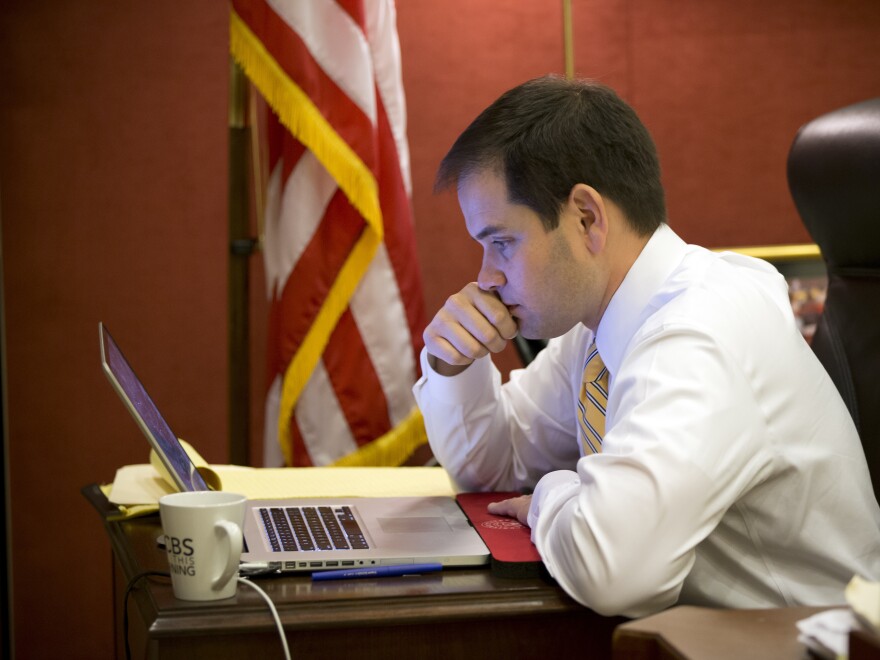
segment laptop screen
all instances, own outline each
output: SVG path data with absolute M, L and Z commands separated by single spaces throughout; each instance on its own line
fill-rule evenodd
M 103 367 L 112 385 L 122 399 L 174 480 L 177 488 L 182 491 L 208 490 L 209 489 L 189 457 L 128 363 L 107 329 L 100 323 L 101 355 Z

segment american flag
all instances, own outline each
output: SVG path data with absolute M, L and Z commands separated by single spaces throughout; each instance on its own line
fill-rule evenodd
M 425 440 L 423 424 L 411 393 L 421 348 L 424 313 L 410 202 L 411 194 L 405 106 L 393 0 L 231 0 L 230 50 L 274 114 L 269 121 L 269 176 L 266 189 L 264 258 L 271 305 L 268 384 L 265 464 L 312 465 L 343 464 L 399 464 Z

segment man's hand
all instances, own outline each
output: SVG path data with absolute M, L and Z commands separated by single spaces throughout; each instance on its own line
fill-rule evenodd
M 488 506 L 489 513 L 515 518 L 523 525 L 528 526 L 527 519 L 531 501 L 531 495 L 524 495 L 518 497 L 491 503 Z
M 450 297 L 428 325 L 423 335 L 431 366 L 440 374 L 450 376 L 461 372 L 476 359 L 486 356 L 489 352 L 498 353 L 504 349 L 508 341 L 517 334 L 517 325 L 507 308 L 494 292 L 481 290 L 476 283 L 470 283 L 459 292 Z

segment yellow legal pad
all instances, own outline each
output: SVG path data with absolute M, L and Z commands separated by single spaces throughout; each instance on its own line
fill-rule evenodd
M 216 477 L 212 486 L 226 491 L 240 493 L 251 499 L 282 499 L 296 497 L 371 497 L 416 496 L 454 496 L 456 491 L 445 470 L 439 467 L 323 467 L 301 468 L 255 468 L 227 465 L 214 465 L 209 468 Z M 124 466 L 117 471 L 113 484 L 103 488 L 110 502 L 120 508 L 119 519 L 148 514 L 158 510 L 158 498 L 176 491 L 150 464 Z

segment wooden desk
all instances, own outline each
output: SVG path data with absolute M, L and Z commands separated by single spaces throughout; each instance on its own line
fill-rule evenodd
M 308 576 L 275 578 L 258 581 L 277 605 L 293 658 L 339 658 L 357 655 L 359 660 L 397 658 L 471 659 L 553 657 L 610 658 L 612 629 L 625 619 L 601 617 L 577 604 L 550 580 L 538 578 L 506 579 L 495 577 L 488 568 L 451 570 L 420 576 L 312 583 Z M 148 578 L 129 597 L 129 638 L 134 658 L 281 658 L 283 654 L 274 624 L 264 601 L 251 589 L 240 585 L 235 599 L 210 603 L 192 603 L 175 599 L 168 579 Z M 117 657 L 123 657 L 122 595 L 130 578 L 145 570 L 168 570 L 165 555 L 155 544 L 160 532 L 158 516 L 119 522 L 104 522 L 113 547 Z
M 795 623 L 827 608 L 815 607 L 800 607 L 754 610 L 730 610 L 685 606 L 679 606 L 649 617 L 624 623 L 614 633 L 613 660 L 742 660 L 802 660 L 806 655 L 806 647 L 797 641 L 798 632 Z
M 308 576 L 265 579 L 258 582 L 277 605 L 293 658 L 339 658 L 357 654 L 359 660 L 398 658 L 508 660 L 539 657 L 579 657 L 621 660 L 722 660 L 746 657 L 750 660 L 802 660 L 806 649 L 797 640 L 795 622 L 824 608 L 788 608 L 765 610 L 726 610 L 681 606 L 638 620 L 601 617 L 577 604 L 548 578 L 506 579 L 494 576 L 488 568 L 447 570 L 422 576 L 313 583 Z M 193 603 L 175 599 L 168 579 L 150 578 L 141 581 L 129 598 L 129 636 L 133 658 L 282 658 L 282 653 L 274 623 L 263 600 L 252 590 L 241 585 L 235 598 L 211 603 Z M 160 532 L 158 515 L 129 521 L 104 523 L 113 548 L 114 607 L 117 657 L 124 657 L 123 596 L 128 580 L 145 570 L 167 571 L 166 554 L 155 545 Z M 854 660 L 874 660 L 880 652 L 874 639 L 859 639 Z

